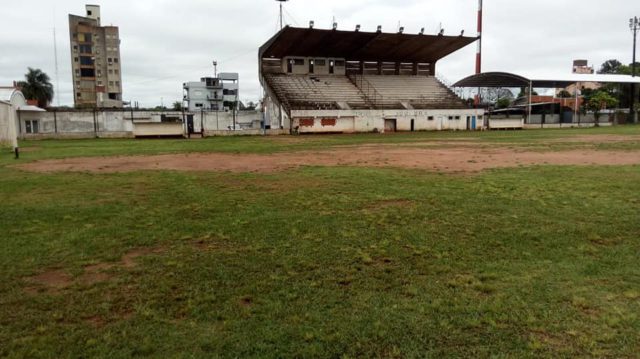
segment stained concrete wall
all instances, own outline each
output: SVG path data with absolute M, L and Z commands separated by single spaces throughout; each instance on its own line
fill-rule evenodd
M 345 133 L 368 132 L 385 132 L 385 120 L 395 120 L 396 131 L 411 131 L 413 126 L 413 131 L 462 130 L 467 130 L 471 117 L 476 116 L 476 130 L 483 130 L 483 122 L 484 110 L 463 109 L 461 110 L 334 110 L 292 111 L 293 125 L 301 133 L 329 133 L 336 132 Z
M 97 137 L 116 138 L 126 138 L 138 135 L 152 136 L 175 135 L 178 127 L 186 128 L 182 120 L 193 116 L 194 132 L 230 131 L 249 130 L 260 130 L 262 126 L 262 113 L 258 111 L 241 111 L 234 117 L 233 112 L 198 112 L 194 113 L 134 111 L 133 113 L 126 111 L 50 111 L 48 112 L 20 112 L 19 137 L 25 139 L 72 138 L 93 138 Z M 25 123 L 29 120 L 38 120 L 39 134 L 27 134 Z M 162 122 L 163 115 L 170 118 L 178 119 L 178 125 L 170 123 L 166 126 L 144 126 L 144 124 L 158 124 Z M 158 129 L 157 134 L 153 134 L 153 128 Z M 139 125 L 137 130 L 135 125 Z

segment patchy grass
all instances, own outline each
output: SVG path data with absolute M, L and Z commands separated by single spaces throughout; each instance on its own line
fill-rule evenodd
M 148 140 L 113 139 L 69 140 L 23 141 L 20 144 L 22 150 L 21 157 L 22 162 L 44 159 L 57 159 L 61 158 L 130 155 L 150 155 L 154 154 L 214 152 L 233 153 L 272 153 L 277 152 L 327 149 L 338 146 L 373 145 L 385 144 L 394 145 L 425 145 L 454 146 L 455 141 L 471 141 L 472 145 L 487 146 L 505 146 L 522 147 L 541 150 L 575 148 L 586 146 L 602 149 L 627 149 L 634 150 L 640 148 L 640 140 L 617 143 L 594 144 L 589 141 L 563 143 L 558 140 L 575 138 L 581 136 L 613 135 L 622 136 L 640 136 L 640 126 L 625 126 L 578 129 L 474 132 L 463 131 L 457 132 L 427 132 L 384 134 L 331 135 L 321 136 L 242 137 L 223 137 L 200 140 L 170 139 Z M 8 152 L 0 152 L 0 165 L 13 163 L 13 154 Z M 444 144 L 437 143 L 442 141 L 449 142 Z
M 640 167 L 562 167 L 545 166 L 487 171 L 473 177 L 452 176 L 421 171 L 340 167 L 303 169 L 272 174 L 150 172 L 117 174 L 33 174 L 0 165 L 0 357 L 8 357 L 390 357 L 635 357 L 640 350 L 640 268 L 638 264 L 640 249 Z M 253 152 L 295 150 L 347 144 L 412 141 L 411 135 L 387 136 L 304 137 L 302 144 L 255 138 L 196 141 L 46 141 L 26 144 L 41 148 L 24 154 L 26 160 L 53 157 L 195 151 Z M 489 144 L 502 142 L 502 136 L 528 144 L 555 136 L 554 132 L 448 134 L 444 137 L 478 137 Z M 416 141 L 441 139 L 435 134 L 417 134 Z M 529 133 L 536 137 L 528 143 L 519 137 Z

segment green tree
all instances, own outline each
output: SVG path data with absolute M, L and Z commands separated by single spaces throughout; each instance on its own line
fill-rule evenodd
M 182 102 L 177 101 L 173 103 L 173 110 L 176 111 L 182 111 L 183 107 L 183 106 Z
M 508 98 L 501 98 L 496 102 L 496 106 L 498 109 L 507 108 L 511 105 L 511 100 Z
M 619 73 L 621 66 L 624 66 L 621 62 L 615 59 L 611 59 L 602 64 L 600 70 L 598 70 L 598 74 L 619 74 Z
M 594 112 L 596 122 L 596 126 L 599 126 L 599 118 L 603 109 L 609 108 L 613 108 L 617 106 L 619 102 L 618 100 L 605 91 L 597 91 L 591 95 L 586 105 L 589 110 Z
M 566 90 L 561 90 L 557 95 L 558 98 L 572 98 L 573 96 L 570 92 Z
M 54 97 L 54 91 L 53 86 L 50 81 L 50 77 L 45 73 L 39 69 L 34 69 L 29 66 L 28 71 L 25 75 L 25 81 L 18 82 L 18 85 L 27 99 L 38 100 L 38 107 L 44 108 L 48 107 Z

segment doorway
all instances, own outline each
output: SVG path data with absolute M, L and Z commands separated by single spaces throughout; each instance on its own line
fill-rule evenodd
M 411 119 L 411 125 L 410 123 L 411 128 L 411 132 L 414 132 L 415 130 L 415 119 Z
M 397 129 L 396 124 L 396 119 L 385 119 L 385 133 L 388 132 L 396 132 Z
M 188 136 L 189 136 L 194 133 L 195 133 L 194 126 L 194 115 L 192 114 L 188 114 L 187 117 L 187 132 Z

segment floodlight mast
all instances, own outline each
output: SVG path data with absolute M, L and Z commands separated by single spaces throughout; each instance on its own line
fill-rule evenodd
M 284 26 L 283 11 L 283 3 L 288 1 L 290 0 L 277 0 L 275 1 L 279 2 L 279 7 L 280 13 L 279 17 L 280 29 L 282 30 Z

